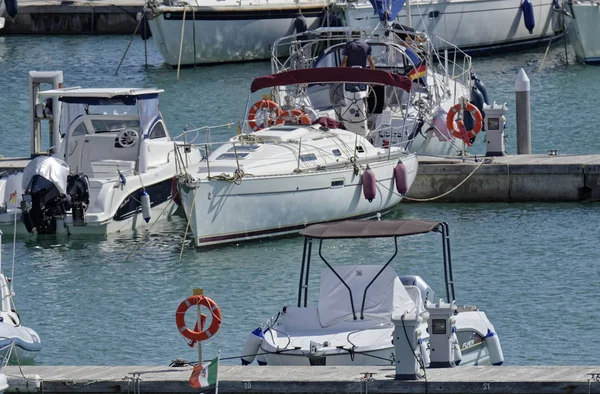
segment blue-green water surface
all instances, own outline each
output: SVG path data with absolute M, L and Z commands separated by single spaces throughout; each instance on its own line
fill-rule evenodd
M 235 245 L 199 252 L 186 245 L 180 258 L 185 229 L 183 218 L 154 226 L 149 236 L 125 234 L 112 235 L 107 238 L 17 238 L 14 281 L 17 305 L 24 323 L 40 332 L 44 349 L 36 362 L 47 365 L 166 365 L 176 357 L 197 361 L 197 351 L 188 347 L 175 326 L 175 309 L 198 286 L 220 305 L 224 322 L 217 336 L 203 344 L 205 360 L 216 355 L 219 348 L 226 363 L 239 363 L 234 357 L 239 355 L 248 333 L 284 305 L 295 305 L 303 239 L 294 237 Z M 600 353 L 598 337 L 600 286 L 600 205 L 596 203 L 549 204 L 451 204 L 433 203 L 429 204 L 399 204 L 389 217 L 443 220 L 450 224 L 457 300 L 459 304 L 475 304 L 487 312 L 501 338 L 507 365 L 599 365 Z M 0 155 L 29 155 L 28 70 L 64 70 L 66 86 L 99 87 L 158 87 L 166 90 L 161 96 L 161 108 L 173 135 L 187 124 L 208 125 L 235 121 L 243 114 L 251 78 L 270 72 L 268 62 L 184 69 L 178 81 L 175 70 L 166 68 L 151 39 L 148 43 L 148 68 L 144 68 L 144 45 L 136 38 L 116 77 L 115 72 L 130 38 L 125 36 L 93 36 L 85 37 L 0 37 Z M 600 153 L 596 122 L 597 98 L 600 87 L 600 69 L 574 64 L 572 51 L 566 67 L 564 47 L 558 43 L 551 48 L 540 73 L 539 68 L 545 49 L 474 59 L 475 68 L 495 101 L 508 104 L 507 150 L 514 154 L 514 79 L 521 66 L 528 73 L 532 88 L 532 152 L 545 154 L 549 148 L 572 154 Z M 420 274 L 443 297 L 443 276 L 440 236 L 430 234 L 402 240 L 395 268 L 399 274 Z M 334 262 L 384 262 L 392 253 L 391 244 L 382 240 L 326 244 L 325 252 Z M 9 271 L 12 258 L 12 239 L 3 239 L 3 268 Z M 477 154 L 486 151 L 481 136 L 472 150 Z M 311 281 L 315 301 L 319 278 L 315 276 Z M 323 267 L 315 263 L 313 271 L 316 275 Z

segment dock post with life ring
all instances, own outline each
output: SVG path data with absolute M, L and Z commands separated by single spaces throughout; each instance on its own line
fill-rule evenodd
M 189 344 L 192 348 L 197 341 L 198 345 L 198 363 L 202 366 L 202 349 L 201 342 L 210 338 L 219 330 L 222 319 L 221 311 L 217 304 L 211 299 L 205 296 L 202 288 L 194 288 L 192 296 L 181 302 L 176 312 L 176 322 L 179 333 L 191 342 Z M 194 330 L 189 329 L 185 324 L 185 313 L 193 305 L 197 305 L 197 318 Z M 212 317 L 210 326 L 205 329 L 203 324 L 206 320 L 206 316 L 202 314 L 201 307 L 204 306 L 208 308 Z

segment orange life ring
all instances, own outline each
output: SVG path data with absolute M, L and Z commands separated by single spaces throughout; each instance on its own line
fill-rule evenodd
M 468 146 L 472 145 L 471 141 L 476 137 L 476 134 L 480 132 L 482 128 L 483 121 L 481 113 L 477 107 L 471 103 L 467 103 L 463 109 L 470 112 L 474 119 L 474 125 L 472 129 L 467 131 L 462 120 L 457 121 L 457 128 L 454 124 L 454 119 L 456 115 L 462 108 L 460 103 L 451 108 L 447 115 L 446 124 L 449 131 L 457 138 L 461 138 Z
M 262 128 L 271 126 L 275 121 L 281 114 L 281 110 L 278 104 L 273 101 L 269 100 L 260 100 L 253 104 L 248 113 L 247 118 L 249 127 L 254 131 L 262 130 Z M 258 124 L 256 120 L 256 114 L 261 110 L 269 112 L 265 120 L 265 124 Z
M 194 295 L 189 297 L 180 304 L 176 312 L 176 323 L 181 335 L 190 340 L 195 341 L 203 341 L 208 339 L 214 335 L 219 329 L 221 324 L 222 318 L 220 309 L 216 303 L 208 297 L 198 295 Z M 201 305 L 206 307 L 211 311 L 212 319 L 210 326 L 205 330 L 201 328 L 200 331 L 191 331 L 185 324 L 185 313 L 193 305 Z M 203 327 L 203 321 L 201 325 Z
M 282 124 L 286 123 L 310 125 L 311 121 L 310 116 L 304 112 L 298 109 L 283 111 L 279 116 L 275 124 Z

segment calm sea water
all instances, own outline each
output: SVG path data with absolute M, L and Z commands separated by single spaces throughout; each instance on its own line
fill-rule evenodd
M 18 238 L 16 243 L 14 284 L 17 304 L 24 323 L 40 332 L 44 348 L 36 362 L 47 365 L 166 365 L 178 356 L 194 362 L 198 357 L 178 333 L 174 321 L 176 307 L 198 286 L 220 305 L 225 320 L 217 336 L 203 344 L 205 360 L 220 352 L 226 363 L 236 363 L 247 334 L 265 319 L 296 300 L 302 239 L 296 237 L 241 244 L 198 253 L 186 243 L 180 258 L 186 224 L 181 218 L 155 226 L 145 239 L 142 234 L 113 235 L 107 238 Z M 476 304 L 489 315 L 500 336 L 506 360 L 509 365 L 600 365 L 600 342 L 597 338 L 600 315 L 596 302 L 600 297 L 600 205 L 596 203 L 564 204 L 400 204 L 389 217 L 443 220 L 450 224 L 458 304 Z M 183 69 L 179 81 L 174 70 L 166 68 L 151 40 L 148 44 L 148 69 L 144 65 L 144 45 L 140 39 L 135 39 L 118 74 L 114 75 L 130 38 L 125 36 L 94 36 L 86 37 L 0 37 L 0 155 L 13 156 L 29 154 L 28 70 L 64 70 L 66 86 L 103 87 L 164 87 L 160 105 L 173 135 L 190 122 L 196 126 L 234 121 L 243 113 L 251 78 L 270 72 L 268 62 Z M 600 87 L 600 69 L 574 64 L 572 51 L 566 67 L 563 43 L 552 46 L 540 73 L 539 68 L 546 49 L 475 59 L 474 65 L 494 101 L 508 104 L 507 150 L 515 153 L 514 122 L 514 79 L 521 66 L 529 73 L 532 89 L 532 147 L 534 154 L 557 148 L 564 154 L 600 153 L 600 139 L 596 134 L 596 97 Z M 431 234 L 403 240 L 395 268 L 399 274 L 420 274 L 443 296 L 443 274 L 439 237 Z M 361 242 L 332 244 L 325 250 L 334 262 L 385 262 L 392 252 L 390 244 L 380 239 Z M 3 239 L 3 268 L 10 271 L 13 240 Z M 479 138 L 473 152 L 484 153 L 483 138 Z M 312 280 L 315 299 L 317 277 Z

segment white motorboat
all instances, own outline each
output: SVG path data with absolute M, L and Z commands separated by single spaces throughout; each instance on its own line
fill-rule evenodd
M 557 0 L 526 0 L 522 1 L 502 0 L 411 0 L 404 4 L 405 0 L 371 0 L 345 1 L 341 0 L 335 3 L 332 9 L 337 12 L 341 25 L 359 28 L 375 27 L 379 23 L 399 24 L 412 27 L 417 31 L 425 31 L 428 35 L 441 37 L 444 41 L 438 41 L 436 49 L 440 50 L 447 49 L 446 42 L 454 44 L 466 53 L 473 54 L 498 52 L 543 44 L 549 40 L 559 38 L 564 33 L 564 24 L 561 13 L 554 11 L 560 8 Z
M 370 130 L 347 131 L 341 121 L 347 124 L 365 125 L 367 115 L 368 84 L 389 87 L 389 94 L 410 100 L 411 81 L 406 77 L 378 70 L 330 67 L 287 71 L 254 79 L 247 107 L 248 118 L 242 125 L 241 133 L 217 148 L 195 167 L 191 167 L 178 179 L 181 203 L 198 247 L 296 232 L 310 224 L 351 218 L 366 218 L 384 214 L 400 201 L 414 180 L 417 170 L 417 157 L 399 146 L 383 141 L 375 145 L 366 138 Z M 336 105 L 318 111 L 312 108 L 305 91 L 308 85 L 333 83 L 337 86 L 332 92 Z M 252 93 L 269 88 L 268 96 L 251 105 Z
M 571 0 L 564 5 L 567 11 L 568 29 L 567 29 L 569 41 L 574 49 L 577 59 L 583 63 L 600 63 L 600 2 L 593 0 L 580 1 L 576 0 Z
M 34 83 L 32 89 L 32 156 L 36 156 L 21 172 L 0 178 L 0 228 L 12 233 L 14 220 L 20 222 L 15 231 L 43 234 L 105 234 L 141 228 L 174 212 L 175 204 L 170 204 L 173 191 L 176 187 L 174 177 L 176 173 L 175 147 L 178 143 L 171 139 L 158 105 L 160 89 L 104 88 L 61 88 L 39 91 L 39 83 Z M 42 153 L 42 121 L 49 121 L 50 140 L 52 145 L 47 152 Z M 182 152 L 184 166 L 187 159 L 197 161 L 201 157 L 198 151 Z M 32 72 L 32 78 L 38 77 L 47 82 L 50 75 Z
M 0 264 L 0 295 L 2 299 L 0 302 L 0 357 L 15 363 L 29 363 L 33 362 L 41 350 L 41 341 L 39 335 L 32 329 L 21 324 L 21 318 L 16 307 L 14 300 L 14 293 L 11 279 L 6 276 Z M 0 230 L 0 263 L 1 263 L 2 230 Z
M 166 62 L 170 66 L 235 62 L 269 59 L 271 44 L 278 38 L 298 30 L 312 29 L 320 24 L 330 0 L 211 0 L 209 1 L 184 3 L 169 1 L 162 3 L 151 1 L 146 16 L 151 34 Z
M 483 129 L 484 104 L 491 104 L 486 88 L 474 73 L 471 58 L 450 43 L 444 44 L 453 49 L 452 54 L 435 50 L 434 44 L 442 39 L 387 26 L 379 25 L 375 29 L 321 28 L 301 34 L 289 35 L 278 40 L 273 44 L 272 71 L 276 73 L 292 69 L 302 69 L 340 66 L 346 42 L 360 33 L 360 39 L 370 45 L 374 62 L 377 69 L 409 77 L 413 80 L 411 100 L 398 106 L 394 96 L 388 95 L 384 87 L 380 86 L 372 89 L 369 105 L 371 114 L 364 125 L 353 123 L 347 126 L 353 129 L 368 127 L 372 132 L 368 137 L 377 145 L 383 140 L 388 140 L 395 144 L 400 144 L 410 152 L 425 155 L 455 156 L 464 152 L 474 141 L 477 135 Z M 314 108 L 319 109 L 329 106 L 330 86 L 312 85 L 307 88 L 308 96 Z M 288 58 L 281 55 L 290 52 Z M 462 112 L 466 107 L 470 110 Z
M 300 274 L 297 305 L 284 306 L 282 310 L 250 334 L 242 352 L 242 363 L 246 365 L 256 360 L 263 365 L 390 365 L 397 360 L 418 358 L 422 368 L 446 367 L 457 365 L 501 365 L 504 359 L 498 336 L 486 314 L 475 306 L 456 306 L 450 247 L 449 228 L 445 222 L 413 220 L 356 221 L 352 220 L 311 226 L 300 232 L 305 238 Z M 431 233 L 441 233 L 444 277 L 447 304 L 442 300 L 436 300 L 434 292 L 424 279 L 415 275 L 398 276 L 392 266 L 392 262 L 399 253 L 400 237 Z M 375 242 L 369 238 L 384 238 L 390 240 L 389 246 L 391 257 L 385 264 L 377 264 L 369 253 L 353 258 L 336 256 L 354 262 L 347 265 L 334 265 L 335 256 L 328 255 L 336 252 L 323 246 L 325 240 L 338 240 L 345 251 L 344 242 L 351 241 L 353 246 L 361 248 L 364 243 Z M 400 326 L 400 336 L 404 335 L 404 317 L 411 314 L 417 315 L 421 323 L 416 326 L 417 340 L 408 355 L 396 354 L 393 342 L 395 326 Z M 308 290 L 316 278 L 310 275 L 318 260 L 312 258 L 317 248 L 319 257 L 326 266 L 320 277 L 320 285 L 317 306 L 309 306 L 308 299 L 315 300 Z M 381 251 L 385 246 L 383 239 L 378 239 L 375 245 L 366 246 L 365 250 L 374 247 Z M 444 356 L 439 340 L 448 342 L 450 351 Z M 447 312 L 446 319 L 439 320 L 443 309 Z

